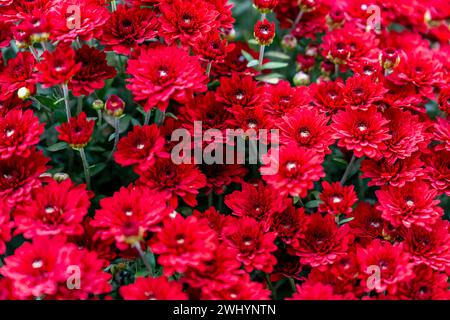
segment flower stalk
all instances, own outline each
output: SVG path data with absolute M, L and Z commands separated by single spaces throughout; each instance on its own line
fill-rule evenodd
M 90 177 L 89 166 L 84 148 L 80 148 L 79 150 L 81 159 L 82 161 L 85 177 L 86 185 L 87 185 L 87 189 L 91 189 L 90 181 Z

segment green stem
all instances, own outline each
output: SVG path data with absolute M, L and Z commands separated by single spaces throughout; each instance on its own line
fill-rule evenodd
M 208 195 L 208 208 L 212 207 L 213 205 L 213 191 L 212 189 Z
M 261 45 L 260 48 L 259 56 L 258 69 L 261 70 L 262 70 L 264 56 L 265 46 L 263 45 Z
M 293 290 L 294 293 L 298 291 L 297 290 L 296 286 L 295 281 L 294 279 L 289 277 L 288 280 L 292 290 Z
M 101 126 L 102 126 L 102 118 L 103 118 L 102 114 L 102 110 L 97 110 L 98 118 L 98 125 Z
M 152 110 L 149 110 L 145 115 L 144 121 L 144 125 L 148 125 L 150 121 Z
M 276 290 L 275 292 L 274 287 L 270 279 L 270 277 L 268 273 L 265 273 L 265 276 L 266 282 L 270 291 L 272 292 L 272 297 L 275 301 L 276 297 Z
M 64 83 L 63 85 L 62 83 L 62 87 L 64 98 L 65 107 L 66 111 L 67 121 L 70 122 L 71 114 L 71 112 L 69 102 L 69 91 L 67 83 Z
M 83 165 L 83 166 L 85 177 L 87 188 L 87 189 L 91 189 L 90 183 L 90 179 L 89 166 L 86 156 L 84 148 L 80 148 L 82 149 L 79 149 L 80 154 Z
M 153 276 L 153 273 L 152 268 L 145 256 L 145 254 L 142 249 L 139 242 L 136 242 L 134 245 L 134 247 L 138 252 L 144 264 L 149 272 L 150 276 Z
M 206 74 L 209 78 L 210 76 L 212 65 L 212 61 L 210 61 L 207 66 L 206 73 Z
M 82 112 L 83 106 L 83 96 L 79 96 L 78 98 L 77 96 L 77 114 L 80 114 Z
M 356 159 L 355 155 L 353 155 L 350 162 L 345 171 L 343 176 L 342 177 L 340 181 L 341 185 L 344 185 L 347 180 L 349 175 L 353 168 L 354 164 L 356 160 Z
M 118 117 L 114 117 L 114 126 L 115 130 L 114 145 L 110 155 L 108 161 L 111 160 L 116 149 L 119 141 L 120 135 L 120 118 Z

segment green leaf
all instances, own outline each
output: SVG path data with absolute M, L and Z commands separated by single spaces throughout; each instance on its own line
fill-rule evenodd
M 66 142 L 60 142 L 53 144 L 54 145 L 48 147 L 47 150 L 51 152 L 55 152 L 60 151 L 66 149 L 68 145 L 67 144 Z
M 285 62 L 269 62 L 265 64 L 264 64 L 262 68 L 263 70 L 272 69 L 278 69 L 283 68 L 289 65 Z
M 250 68 L 255 66 L 259 64 L 259 61 L 257 60 L 253 60 L 249 62 L 248 61 L 247 67 L 248 67 Z
M 290 60 L 291 58 L 290 56 L 284 53 L 276 51 L 270 51 L 266 53 L 265 56 L 279 59 L 286 60 Z
M 332 160 L 340 164 L 341 164 L 346 167 L 348 164 L 349 163 L 345 160 L 340 158 L 332 158 Z
M 283 76 L 277 73 L 271 73 L 273 74 L 263 75 L 256 77 L 257 80 L 265 82 L 272 84 L 277 84 L 282 77 Z
M 324 202 L 320 200 L 312 200 L 305 204 L 305 207 L 308 208 L 316 208 L 322 203 Z
M 351 218 L 347 218 L 339 221 L 339 225 L 342 225 L 351 221 L 355 218 L 353 217 L 349 217 Z
M 255 39 L 251 39 L 247 41 L 249 42 L 248 43 L 252 45 L 259 45 L 257 41 Z
M 89 171 L 91 176 L 94 176 L 102 171 L 106 168 L 107 164 L 105 163 L 100 163 L 92 166 L 90 166 Z
M 39 101 L 39 103 L 40 103 L 45 106 L 51 109 L 55 109 L 55 107 L 54 100 L 44 96 L 35 96 L 35 99 Z
M 298 203 L 300 199 L 300 197 L 296 196 L 294 196 L 293 199 L 293 203 L 294 205 Z
M 242 55 L 244 56 L 246 60 L 250 62 L 250 61 L 254 60 L 254 57 L 249 53 L 244 50 L 241 50 Z

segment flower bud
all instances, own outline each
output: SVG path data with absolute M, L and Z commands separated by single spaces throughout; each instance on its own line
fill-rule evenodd
M 296 59 L 297 65 L 297 70 L 303 71 L 306 72 L 310 71 L 314 66 L 315 64 L 315 57 L 313 56 L 308 55 L 298 54 Z
M 299 6 L 301 10 L 305 12 L 309 12 L 313 11 L 317 8 L 318 4 L 316 0 L 298 0 Z
M 30 90 L 26 87 L 21 87 L 17 92 L 17 97 L 18 95 L 19 99 L 24 100 L 28 99 L 31 95 L 31 94 Z
M 264 21 L 259 21 L 255 24 L 254 31 L 254 36 L 256 40 L 260 45 L 267 46 L 271 44 L 272 43 L 275 36 L 275 25 L 274 23 L 270 23 L 267 19 L 262 20 Z
M 106 102 L 105 106 L 105 110 L 107 114 L 115 117 L 119 117 L 122 115 L 125 108 L 125 103 L 119 96 L 115 95 L 111 95 Z
M 332 28 L 334 29 L 343 25 L 345 18 L 344 11 L 338 8 L 333 8 L 326 17 L 327 24 Z
M 102 100 L 99 99 L 95 100 L 92 104 L 92 108 L 95 110 L 102 110 L 104 108 L 104 104 Z
M 229 41 L 231 41 L 235 40 L 236 36 L 236 32 L 234 28 L 229 29 L 225 30 L 224 34 L 224 38 Z
M 278 4 L 279 0 L 254 0 L 254 7 L 264 14 L 270 13 L 276 6 Z
M 334 74 L 335 70 L 336 66 L 330 61 L 328 60 L 324 60 L 321 64 L 320 66 L 321 72 L 324 76 L 330 76 L 333 72 Z
M 379 60 L 382 67 L 386 70 L 391 70 L 397 66 L 400 62 L 400 57 L 398 51 L 394 48 L 386 48 L 380 53 Z
M 56 173 L 53 175 L 53 179 L 57 181 L 58 182 L 60 182 L 70 178 L 70 176 L 66 173 Z
M 296 37 L 291 34 L 288 34 L 284 36 L 281 43 L 282 48 L 286 50 L 293 50 L 295 49 L 297 45 L 297 41 Z
M 308 85 L 310 82 L 310 76 L 307 74 L 301 71 L 297 73 L 296 73 L 293 79 L 294 85 L 297 86 L 301 86 Z

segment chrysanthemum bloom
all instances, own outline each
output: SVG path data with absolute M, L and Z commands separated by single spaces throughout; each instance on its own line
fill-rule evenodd
M 359 158 L 360 157 L 366 156 L 370 158 L 377 159 L 381 157 L 381 150 L 385 149 L 384 141 L 390 138 L 389 131 L 387 125 L 389 121 L 383 118 L 382 114 L 377 112 L 376 108 L 371 108 L 366 111 L 357 111 L 349 109 L 337 113 L 333 118 L 332 129 L 335 131 L 334 138 L 339 139 L 338 146 L 343 147 L 349 150 L 353 150 L 355 156 Z
M 282 80 L 275 85 L 267 85 L 265 89 L 266 101 L 264 108 L 268 115 L 274 119 L 278 120 L 284 115 L 289 116 L 293 112 L 299 109 L 303 110 L 308 108 L 311 100 L 309 87 L 292 87 L 288 81 Z
M 261 181 L 256 185 L 244 182 L 242 184 L 242 191 L 235 191 L 225 197 L 225 204 L 231 209 L 233 214 L 239 217 L 250 217 L 255 219 L 260 223 L 264 225 L 265 231 L 270 227 L 270 219 L 275 212 L 282 212 L 286 209 L 285 197 L 280 197 L 278 193 L 272 187 L 264 185 Z
M 247 139 L 253 140 L 257 140 L 261 143 L 266 144 L 270 143 L 270 136 L 259 135 L 258 133 L 261 132 L 261 129 L 265 129 L 268 131 L 273 128 L 273 123 L 267 115 L 264 110 L 262 105 L 258 105 L 253 108 L 247 108 L 235 105 L 227 110 L 234 116 L 227 121 L 228 126 L 232 128 L 241 129 L 243 133 L 242 138 Z M 251 133 L 255 132 L 256 134 Z M 252 130 L 254 131 L 247 131 Z
M 441 143 L 436 146 L 436 150 L 443 150 L 450 151 L 450 120 L 442 118 L 437 118 L 437 122 L 434 127 L 435 131 L 434 133 L 435 139 L 439 141 Z
M 227 0 L 204 0 L 207 2 L 213 5 L 215 10 L 219 13 L 218 18 L 217 16 L 218 26 L 217 28 L 226 32 L 233 29 L 233 27 L 235 20 L 232 15 L 232 12 L 233 4 L 231 3 Z
M 10 241 L 12 237 L 11 235 L 11 231 L 14 225 L 13 221 L 11 221 L 10 215 L 11 207 L 7 202 L 1 199 L 0 200 L 0 254 L 3 255 L 6 251 L 6 243 Z
M 359 241 L 363 244 L 370 243 L 374 239 L 382 237 L 384 229 L 387 223 L 381 216 L 381 212 L 372 205 L 366 202 L 359 202 L 356 207 L 353 213 L 354 219 L 349 222 L 349 226 L 352 228 L 352 232 Z
M 240 277 L 226 284 L 226 286 L 218 286 L 212 285 L 202 288 L 202 294 L 201 298 L 205 300 L 269 300 L 270 292 L 264 285 L 259 282 L 251 281 L 249 274 L 245 274 Z
M 420 226 L 430 230 L 432 225 L 443 215 L 443 209 L 437 205 L 441 202 L 434 199 L 438 196 L 436 190 L 432 189 L 425 183 L 421 181 L 416 181 L 408 184 L 401 188 L 389 186 L 382 187 L 381 190 L 375 191 L 379 202 L 377 209 L 382 211 L 382 217 L 391 223 L 395 228 L 403 225 L 408 229 L 413 225 Z
M 246 58 L 243 56 L 242 51 L 243 50 L 249 53 L 254 59 L 258 59 L 259 53 L 251 49 L 246 42 L 237 41 L 233 42 L 234 48 L 229 52 L 227 54 L 223 63 L 217 63 L 212 70 L 212 74 L 215 76 L 230 76 L 234 73 L 237 73 L 241 75 L 256 75 L 256 70 L 247 66 L 248 62 Z M 219 0 L 222 1 L 228 1 L 226 0 Z
M 438 100 L 438 105 L 440 109 L 448 114 L 450 113 L 450 86 L 448 86 L 444 88 L 440 92 Z
M 264 232 L 261 224 L 258 223 L 255 219 L 248 217 L 244 217 L 239 219 L 236 224 L 226 227 L 223 232 L 224 233 L 225 243 L 231 248 L 235 250 L 236 259 L 244 264 L 244 268 L 247 272 L 251 272 L 253 270 L 261 270 L 268 273 L 271 273 L 276 262 L 276 258 L 271 254 L 278 249 L 274 242 L 276 238 L 276 233 L 272 232 Z
M 239 164 L 213 164 L 209 165 L 205 164 L 200 164 L 199 168 L 206 178 L 206 184 L 204 192 L 208 194 L 213 191 L 217 194 L 223 194 L 224 188 L 228 186 L 232 183 L 242 183 L 244 180 L 244 178 L 248 172 L 247 168 L 243 165 Z
M 13 206 L 19 203 L 30 199 L 32 190 L 41 186 L 40 175 L 44 173 L 47 169 L 46 165 L 49 159 L 45 157 L 41 151 L 34 151 L 27 157 L 12 157 L 6 160 L 0 160 L 0 198 L 6 200 L 9 205 Z
M 448 288 L 448 278 L 447 274 L 435 271 L 427 266 L 422 264 L 414 267 L 413 273 L 415 277 L 406 281 L 402 281 L 398 284 L 397 291 L 394 296 L 396 299 L 405 300 L 449 300 L 450 296 Z
M 323 203 L 319 204 L 319 212 L 332 214 L 336 215 L 345 214 L 350 214 L 352 211 L 352 206 L 358 199 L 354 190 L 354 186 L 343 186 L 338 182 L 331 183 L 331 184 L 326 181 L 325 180 L 322 184 L 323 189 L 320 195 L 320 199 Z
M 39 143 L 40 136 L 44 130 L 44 125 L 40 124 L 38 118 L 34 115 L 32 110 L 28 110 L 24 111 L 20 110 L 11 110 L 4 118 L 0 118 L 0 159 L 7 159 L 15 155 L 23 157 L 27 157 L 30 155 L 33 146 Z
M 387 159 L 388 163 L 393 163 L 398 159 L 405 159 L 411 156 L 414 152 L 418 151 L 421 146 L 425 147 L 428 145 L 425 132 L 425 125 L 419 121 L 418 116 L 413 115 L 409 112 L 391 108 L 382 115 L 390 122 L 387 125 L 390 130 L 391 138 L 384 141 L 386 149 L 382 151 L 383 156 Z
M 102 27 L 108 19 L 109 13 L 105 6 L 103 1 L 97 0 L 65 0 L 63 1 L 57 0 L 50 1 L 52 7 L 48 14 L 51 17 L 52 27 L 50 39 L 65 43 L 71 43 L 77 39 L 84 41 L 88 41 L 94 38 L 98 39 L 102 31 Z M 76 16 L 79 11 L 80 16 Z
M 227 39 L 221 39 L 219 32 L 215 31 L 213 31 L 201 36 L 198 41 L 194 42 L 193 50 L 195 54 L 201 56 L 203 60 L 205 60 L 209 62 L 220 63 L 224 62 L 226 55 L 234 49 L 234 44 L 228 44 Z
M 57 126 L 56 129 L 59 134 L 59 139 L 67 143 L 71 148 L 75 149 L 79 149 L 83 148 L 87 145 L 91 138 L 94 128 L 95 124 L 95 120 L 87 120 L 87 115 L 82 111 L 78 116 L 70 118 L 69 122 L 61 124 L 58 128 Z
M 371 77 L 367 76 L 355 76 L 347 79 L 343 91 L 344 100 L 347 106 L 349 106 L 353 110 L 366 111 L 375 103 L 382 100 L 384 95 L 387 91 L 380 82 L 375 82 Z
M 167 107 L 170 99 L 183 103 L 195 92 L 204 92 L 208 89 L 206 88 L 207 78 L 203 70 L 197 57 L 191 56 L 185 51 L 176 47 L 170 47 L 160 46 L 155 48 L 142 48 L 138 56 L 129 60 L 127 71 L 132 77 L 128 82 L 127 88 L 132 91 L 135 100 L 143 105 L 145 111 L 148 111 L 155 106 L 164 111 Z
M 268 154 L 262 157 L 264 165 L 260 170 L 263 175 L 263 179 L 270 185 L 276 189 L 282 196 L 288 194 L 292 196 L 305 197 L 308 191 L 313 188 L 314 182 L 325 176 L 324 170 L 322 166 L 323 157 L 318 154 L 314 151 L 290 145 L 291 146 L 282 147 L 279 151 L 279 157 L 276 156 L 276 152 L 270 150 Z M 278 166 L 278 172 L 269 172 L 272 166 Z
M 108 66 L 105 53 L 95 48 L 85 45 L 76 51 L 75 60 L 76 64 L 81 64 L 80 70 L 75 74 L 74 74 L 69 83 L 69 88 L 71 89 L 74 96 L 89 95 L 95 91 L 103 88 L 105 84 L 105 80 L 113 78 L 116 76 L 116 71 L 114 67 Z
M 282 121 L 277 124 L 280 129 L 280 140 L 281 144 L 286 145 L 290 144 L 314 150 L 319 154 L 326 154 L 330 153 L 329 146 L 333 144 L 335 140 L 332 136 L 331 128 L 328 126 L 329 118 L 324 114 L 319 112 L 314 109 L 309 110 L 299 110 L 287 116 L 282 117 Z
M 36 61 L 30 52 L 18 52 L 16 57 L 8 60 L 6 67 L 3 67 L 3 62 L 0 71 L 0 100 L 4 101 L 7 97 L 11 97 L 13 95 L 17 95 L 18 90 L 22 88 L 27 88 L 30 92 L 30 94 L 34 94 L 36 87 L 36 80 L 34 76 L 34 69 Z
M 414 181 L 419 178 L 425 175 L 423 169 L 424 163 L 419 158 L 419 154 L 415 154 L 405 159 L 397 159 L 394 163 L 390 163 L 384 158 L 377 160 L 366 159 L 362 161 L 361 166 L 362 178 L 367 178 L 371 179 L 368 183 L 369 186 L 382 186 L 386 184 L 396 187 L 401 187 L 405 185 L 405 183 Z
M 426 165 L 425 172 L 427 173 L 426 180 L 430 181 L 432 187 L 437 190 L 439 194 L 444 193 L 448 196 L 450 196 L 450 152 L 443 150 L 434 152 L 428 157 L 426 157 Z
M 117 118 L 122 116 L 126 105 L 124 101 L 118 96 L 113 94 L 114 95 L 109 96 L 105 104 L 104 103 L 104 108 L 105 112 L 109 115 Z
M 134 283 L 120 287 L 119 291 L 121 296 L 126 300 L 187 300 L 188 298 L 187 294 L 183 292 L 181 283 L 176 281 L 168 281 L 166 277 L 150 278 L 138 277 Z
M 152 252 L 159 255 L 157 262 L 163 266 L 164 275 L 169 276 L 176 272 L 185 272 L 189 267 L 196 268 L 200 268 L 204 262 L 212 259 L 214 252 L 218 245 L 217 235 L 208 225 L 206 220 L 202 219 L 199 220 L 195 217 L 191 216 L 187 218 L 183 218 L 180 214 L 174 218 L 165 220 L 163 227 L 155 236 L 152 240 L 151 248 Z
M 74 185 L 69 178 L 59 183 L 53 180 L 47 185 L 41 188 L 32 190 L 32 199 L 17 207 L 14 214 L 17 228 L 16 233 L 23 233 L 24 237 L 30 239 L 36 236 L 73 235 L 81 234 L 83 231 L 81 224 L 88 211 L 91 196 L 83 185 Z
M 275 36 L 275 23 L 271 23 L 266 19 L 262 20 L 264 21 L 258 20 L 256 23 L 254 27 L 254 36 L 259 45 L 266 46 L 267 46 L 271 44 L 272 43 Z
M 12 30 L 16 41 L 16 46 L 25 48 L 28 46 L 32 45 L 37 42 L 43 42 L 47 41 L 50 35 L 51 27 L 51 23 L 48 12 L 43 10 L 33 10 L 29 15 L 24 16 L 18 24 L 13 26 Z
M 395 48 L 390 47 L 385 49 L 381 52 L 379 57 L 379 61 L 381 65 L 384 70 L 391 70 L 397 66 L 400 62 L 401 58 L 400 57 L 399 51 Z
M 450 242 L 449 223 L 448 221 L 439 219 L 428 231 L 422 227 L 414 226 L 404 232 L 403 236 L 405 240 L 405 249 L 410 255 L 412 260 L 416 265 L 425 264 L 438 271 L 444 272 L 450 268 Z
M 267 224 L 269 224 L 272 231 L 276 232 L 278 238 L 282 240 L 284 243 L 288 244 L 292 243 L 299 234 L 305 230 L 305 213 L 303 208 L 296 208 L 292 205 L 290 203 L 284 211 L 275 211 L 269 218 Z
M 156 125 L 147 125 L 143 126 L 135 126 L 132 131 L 125 137 L 120 140 L 118 146 L 117 150 L 114 155 L 114 160 L 122 166 L 139 165 L 142 170 L 145 170 L 154 164 L 156 157 L 162 157 L 167 158 L 168 154 L 164 150 L 164 146 L 165 140 L 159 129 Z
M 254 81 L 252 77 L 248 76 L 241 77 L 235 73 L 229 78 L 224 77 L 220 79 L 220 85 L 216 92 L 216 100 L 223 103 L 228 107 L 239 106 L 245 108 L 252 108 L 259 105 L 263 105 L 264 99 L 264 87 L 258 85 L 256 81 Z
M 0 48 L 5 48 L 9 46 L 10 44 L 10 42 L 13 38 L 12 28 L 13 26 L 11 23 L 3 21 L 0 21 Z
M 315 83 L 311 85 L 311 95 L 313 99 L 314 104 L 320 108 L 324 112 L 329 112 L 330 114 L 334 114 L 340 110 L 344 110 L 347 104 L 344 100 L 343 91 L 344 85 L 340 79 L 336 81 L 321 82 L 317 84 Z
M 206 184 L 206 178 L 196 166 L 192 164 L 183 164 L 177 165 L 173 163 L 171 159 L 157 158 L 155 164 L 146 170 L 135 169 L 140 176 L 139 183 L 145 185 L 154 192 L 158 192 L 161 196 L 166 198 L 170 202 L 170 206 L 176 209 L 178 202 L 178 196 L 182 198 L 188 205 L 193 207 L 197 205 L 196 195 L 199 193 L 199 189 L 203 188 Z
M 367 292 L 374 290 L 379 293 L 389 290 L 389 292 L 395 292 L 397 287 L 400 282 L 410 279 L 412 276 L 413 265 L 409 260 L 409 254 L 404 251 L 402 242 L 393 245 L 389 242 L 376 239 L 364 248 L 362 247 L 357 247 L 357 257 L 359 262 L 360 268 L 359 276 L 361 280 L 361 284 Z M 380 273 L 375 273 L 377 266 Z
M 45 88 L 68 83 L 72 78 L 76 74 L 81 70 L 82 63 L 75 60 L 76 55 L 74 50 L 70 46 L 59 44 L 53 52 L 45 51 L 41 62 L 36 65 L 36 68 L 41 72 L 37 74 L 37 81 Z
M 151 192 L 147 189 L 130 186 L 127 189 L 123 187 L 111 197 L 105 198 L 100 201 L 101 209 L 97 210 L 91 225 L 102 229 L 99 234 L 102 239 L 114 238 L 116 242 L 117 247 L 123 250 L 136 245 L 145 237 L 148 232 L 154 232 L 160 230 L 159 225 L 163 220 L 172 211 L 167 207 L 165 199 L 156 194 Z
M 119 54 L 128 55 L 132 49 L 143 43 L 156 37 L 159 25 L 158 19 L 152 10 L 147 8 L 131 7 L 131 8 L 124 5 L 117 6 L 117 10 L 112 13 L 109 19 L 103 27 L 100 42 L 106 46 L 105 51 L 113 51 Z
M 305 219 L 306 229 L 291 245 L 291 249 L 294 254 L 300 257 L 301 263 L 309 265 L 313 268 L 335 263 L 338 258 L 346 254 L 350 244 L 354 241 L 347 224 L 340 227 L 336 224 L 334 216 L 330 215 L 323 217 L 318 213 L 309 216 Z
M 162 14 L 159 19 L 161 24 L 160 33 L 167 43 L 172 44 L 178 40 L 184 45 L 194 45 L 196 41 L 200 38 L 202 34 L 205 34 L 212 30 L 217 30 L 219 26 L 218 20 L 219 13 L 211 3 L 201 0 L 186 1 L 180 0 L 165 0 L 160 3 L 159 8 Z
M 350 300 L 354 299 L 354 295 L 350 293 L 344 295 L 335 293 L 332 285 L 316 282 L 312 283 L 310 282 L 306 282 L 301 285 L 297 285 L 297 292 L 290 298 L 287 300 Z
M 238 219 L 233 216 L 229 215 L 225 215 L 217 211 L 213 205 L 210 208 L 203 212 L 196 210 L 193 211 L 193 215 L 200 219 L 207 219 L 209 227 L 215 231 L 220 239 L 223 238 L 222 234 L 224 228 L 235 223 Z
M 254 0 L 253 3 L 256 8 L 262 13 L 266 13 L 266 14 L 272 11 L 277 5 L 279 1 L 280 0 Z

